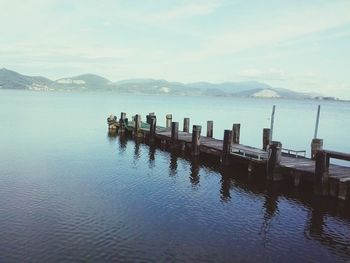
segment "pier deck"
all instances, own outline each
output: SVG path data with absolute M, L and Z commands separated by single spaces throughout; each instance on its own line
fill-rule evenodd
M 305 151 L 296 151 L 288 149 L 282 149 L 280 142 L 269 142 L 266 137 L 268 129 L 264 129 L 263 138 L 263 143 L 266 150 L 244 145 L 239 143 L 239 136 L 240 124 L 233 124 L 233 131 L 225 130 L 224 140 L 212 138 L 212 133 L 213 121 L 208 121 L 207 136 L 200 136 L 200 126 L 193 125 L 193 133 L 189 133 L 189 119 L 184 119 L 184 131 L 178 131 L 178 123 L 169 121 L 167 116 L 167 128 L 158 126 L 155 126 L 155 120 L 152 124 L 141 122 L 140 114 L 135 116 L 135 121 L 124 122 L 125 113 L 122 113 L 121 121 L 112 123 L 112 128 L 122 130 L 122 133 L 127 131 L 137 137 L 151 138 L 159 141 L 163 144 L 178 148 L 185 151 L 190 150 L 192 155 L 198 155 L 202 153 L 218 157 L 223 165 L 227 165 L 237 161 L 248 165 L 248 171 L 255 166 L 262 168 L 266 173 L 266 179 L 275 181 L 292 178 L 296 187 L 307 181 L 313 185 L 315 194 L 334 197 L 344 200 L 350 200 L 350 167 L 339 165 L 329 163 L 329 159 L 333 158 L 350 161 L 350 155 L 345 153 L 340 153 L 332 151 L 328 151 L 320 149 L 315 151 L 315 160 L 298 155 L 301 152 L 305 154 Z M 156 118 L 152 114 L 148 118 Z

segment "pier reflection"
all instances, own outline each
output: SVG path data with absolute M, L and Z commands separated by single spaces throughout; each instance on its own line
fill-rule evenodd
M 149 168 L 152 169 L 155 167 L 155 158 L 156 148 L 157 148 L 155 144 L 154 143 L 150 143 L 148 146 L 149 150 L 148 155 L 148 160 Z
M 280 207 L 281 203 L 288 201 L 288 205 L 299 207 L 307 211 L 308 215 L 306 219 L 304 234 L 307 239 L 311 239 L 319 243 L 338 255 L 350 256 L 350 247 L 349 228 L 344 234 L 344 228 L 349 225 L 350 219 L 350 204 L 330 199 L 325 200 L 321 198 L 315 197 L 310 189 L 296 188 L 282 182 L 269 182 L 261 179 L 262 175 L 257 171 L 248 171 L 247 167 L 223 167 L 216 161 L 211 162 L 201 157 L 195 157 L 185 154 L 177 149 L 168 149 L 165 147 L 159 148 L 156 143 L 148 143 L 148 164 L 151 169 L 156 168 L 156 151 L 162 151 L 168 154 L 168 167 L 169 175 L 173 177 L 182 172 L 182 166 L 179 166 L 179 162 L 187 162 L 190 168 L 189 172 L 189 182 L 194 189 L 200 187 L 200 176 L 202 169 L 220 175 L 220 185 L 217 189 L 213 184 L 213 189 L 217 191 L 218 198 L 222 201 L 228 204 L 235 201 L 232 197 L 234 191 L 245 192 L 250 196 L 261 197 L 258 199 L 263 201 L 261 205 L 261 226 L 258 234 L 262 236 L 264 244 L 267 247 L 269 231 L 279 223 L 276 219 L 283 209 Z M 135 160 L 142 158 L 142 154 L 140 153 L 141 141 L 134 140 L 134 150 L 133 155 Z M 119 137 L 119 146 L 120 152 L 124 152 L 127 146 L 127 137 Z M 111 134 L 110 140 L 115 140 L 115 136 Z M 333 223 L 338 221 L 338 225 Z
M 171 176 L 175 176 L 177 175 L 177 171 L 178 165 L 177 163 L 178 159 L 178 153 L 174 151 L 171 151 L 170 154 L 169 172 L 170 177 Z
M 200 181 L 200 177 L 199 173 L 200 169 L 200 164 L 199 157 L 195 156 L 190 159 L 191 161 L 190 166 L 191 164 L 191 167 L 190 172 L 191 170 L 190 177 L 190 181 L 192 186 L 194 187 L 198 186 L 198 185 Z

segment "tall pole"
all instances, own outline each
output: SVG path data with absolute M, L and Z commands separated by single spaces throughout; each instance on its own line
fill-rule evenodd
M 318 109 L 317 114 L 316 122 L 315 126 L 314 139 L 318 138 L 317 137 L 319 123 L 320 111 L 321 105 L 318 105 Z
M 271 144 L 272 141 L 273 132 L 274 122 L 275 110 L 276 106 L 274 104 L 273 107 L 271 117 L 270 132 L 269 140 Z

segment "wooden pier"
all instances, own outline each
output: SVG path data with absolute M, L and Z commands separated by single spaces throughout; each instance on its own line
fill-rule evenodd
M 262 149 L 241 144 L 239 143 L 240 133 L 240 124 L 233 124 L 232 130 L 224 130 L 223 140 L 213 138 L 213 121 L 208 121 L 207 126 L 207 133 L 205 137 L 201 135 L 201 125 L 193 125 L 191 134 L 189 130 L 189 118 L 185 118 L 183 124 L 183 130 L 179 132 L 179 122 L 173 122 L 171 113 L 166 115 L 166 127 L 156 126 L 157 119 L 153 112 L 147 115 L 146 122 L 142 122 L 140 114 L 133 116 L 130 121 L 126 117 L 126 113 L 121 113 L 119 121 L 113 114 L 107 119 L 109 130 L 121 134 L 127 133 L 137 138 L 144 138 L 152 142 L 158 142 L 162 145 L 180 149 L 194 156 L 202 155 L 208 155 L 215 158 L 225 166 L 233 166 L 236 164 L 243 164 L 247 166 L 248 171 L 257 170 L 262 171 L 261 173 L 267 180 L 274 181 L 287 180 L 297 187 L 303 184 L 311 184 L 315 194 L 345 200 L 350 200 L 350 167 L 332 164 L 330 164 L 330 158 L 350 161 L 350 154 L 337 152 L 323 149 L 320 145 L 320 139 L 313 139 L 317 144 L 312 144 L 312 155 L 315 159 L 305 158 L 305 151 L 301 151 L 282 148 L 281 142 L 270 141 L 271 135 L 270 129 L 263 129 L 262 144 Z

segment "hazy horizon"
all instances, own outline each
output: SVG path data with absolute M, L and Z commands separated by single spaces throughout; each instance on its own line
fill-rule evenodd
M 54 79 L 90 73 L 100 75 L 114 81 L 126 79 L 143 78 L 163 79 L 186 83 L 202 81 L 216 83 L 222 82 L 257 81 L 276 87 L 281 87 L 300 92 L 316 92 L 350 100 L 350 75 L 347 71 L 350 55 L 350 1 L 331 2 L 318 0 L 285 2 L 275 1 L 229 1 L 225 0 L 183 1 L 127 1 L 106 1 L 102 3 L 95 1 L 85 1 L 30 0 L 25 2 L 15 1 L 2 1 L 3 14 L 0 18 L 0 27 L 2 34 L 0 45 L 0 66 L 27 75 L 39 75 Z

